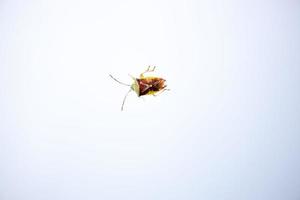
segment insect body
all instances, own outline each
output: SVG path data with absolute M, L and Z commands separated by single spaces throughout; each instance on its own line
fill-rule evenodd
M 139 78 L 136 78 L 131 76 L 134 81 L 131 85 L 123 83 L 116 79 L 111 75 L 109 76 L 113 79 L 119 83 L 130 87 L 130 89 L 125 96 L 122 103 L 121 110 L 123 110 L 124 104 L 127 97 L 130 92 L 133 91 L 137 94 L 138 97 L 146 95 L 151 95 L 155 96 L 159 93 L 161 93 L 166 90 L 169 90 L 165 84 L 165 79 L 158 77 L 151 77 L 153 76 L 145 77 L 144 75 L 145 73 L 152 72 L 155 70 L 155 66 L 151 69 L 150 70 L 150 65 L 145 72 L 141 73 Z

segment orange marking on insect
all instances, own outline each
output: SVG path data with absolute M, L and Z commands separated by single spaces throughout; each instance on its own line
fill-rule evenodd
M 146 95 L 151 95 L 155 96 L 157 95 L 159 91 L 160 93 L 169 89 L 165 88 L 168 86 L 164 84 L 166 80 L 162 78 L 158 77 L 144 77 L 144 74 L 149 72 L 153 72 L 155 70 L 155 66 L 151 69 L 150 70 L 150 65 L 145 72 L 141 73 L 139 78 L 136 78 L 131 76 L 134 81 L 130 86 L 130 84 L 126 84 L 118 80 L 111 75 L 109 76 L 117 82 L 123 85 L 129 86 L 131 88 L 130 89 L 126 94 L 123 100 L 122 107 L 121 105 L 121 110 L 123 110 L 124 106 L 124 104 L 128 95 L 131 91 L 134 91 L 137 95 L 138 97 Z

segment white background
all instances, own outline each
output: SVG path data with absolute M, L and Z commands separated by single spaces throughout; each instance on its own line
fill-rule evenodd
M 300 200 L 300 105 L 300 55 L 300 2 L 295 0 L 267 1 L 152 0 L 72 1 L 65 0 L 49 1 L 35 1 L 1 0 L 0 8 L 0 200 L 63 200 L 67 199 L 110 200 L 119 199 L 142 200 L 225 200 L 239 199 L 274 200 Z M 112 74 L 124 82 L 131 83 L 130 74 L 137 76 L 149 65 L 157 65 L 157 75 L 167 79 L 170 90 L 156 97 L 137 98 L 132 92 L 126 101 L 125 111 L 120 112 L 121 101 L 128 89 L 110 79 L 108 75 Z

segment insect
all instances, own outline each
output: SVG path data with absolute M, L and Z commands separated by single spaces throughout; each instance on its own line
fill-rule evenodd
M 126 94 L 123 100 L 121 108 L 121 112 L 123 110 L 126 99 L 128 95 L 131 91 L 134 91 L 137 95 L 138 97 L 146 95 L 151 95 L 155 96 L 163 92 L 164 91 L 169 90 L 165 84 L 165 79 L 159 77 L 149 76 L 145 77 L 144 75 L 145 73 L 154 72 L 154 71 L 156 67 L 155 66 L 151 69 L 150 65 L 148 67 L 144 72 L 140 74 L 139 78 L 136 78 L 130 75 L 131 77 L 134 81 L 130 86 L 130 84 L 126 84 L 118 80 L 111 75 L 110 76 L 111 78 L 120 84 L 131 87 L 130 88 L 130 89 Z

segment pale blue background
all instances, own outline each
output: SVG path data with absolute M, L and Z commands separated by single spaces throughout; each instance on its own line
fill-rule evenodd
M 164 0 L 142 1 L 138 0 L 86 1 L 57 0 L 51 1 L 35 1 L 1 0 L 0 8 L 0 200 L 100 200 L 115 200 L 119 199 L 140 200 L 300 200 L 300 194 L 300 24 L 300 2 L 296 0 L 251 1 L 193 0 L 178 1 Z M 111 73 L 125 82 L 132 82 L 127 73 L 137 76 L 148 65 L 157 65 L 157 74 L 165 77 L 171 90 L 158 97 L 138 98 L 132 93 L 127 100 L 124 112 L 120 112 L 121 101 L 128 88 L 116 83 L 107 76 Z

